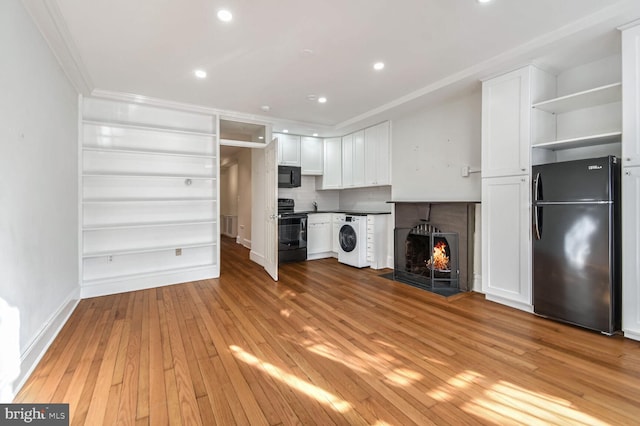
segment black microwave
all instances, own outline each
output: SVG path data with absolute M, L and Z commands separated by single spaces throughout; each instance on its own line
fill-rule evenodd
M 291 166 L 278 166 L 278 188 L 293 188 L 301 186 L 301 167 Z

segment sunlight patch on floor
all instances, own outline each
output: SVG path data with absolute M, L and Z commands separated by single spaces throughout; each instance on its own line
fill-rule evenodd
M 290 309 L 283 309 L 280 311 L 280 315 L 286 318 L 289 318 L 292 312 L 292 310 Z
M 531 391 L 504 381 L 499 381 L 488 388 L 484 393 L 484 397 L 474 399 L 462 405 L 462 409 L 470 413 L 485 419 L 503 424 L 524 424 L 533 425 L 574 424 L 598 426 L 608 425 L 609 424 L 573 408 L 569 401 L 541 393 Z
M 477 383 L 483 376 L 476 372 L 467 370 L 467 371 L 462 372 L 451 378 L 444 384 L 428 392 L 427 395 L 436 400 L 442 402 L 450 400 L 457 391 L 468 387 Z
M 301 379 L 294 375 L 288 373 L 273 365 L 263 361 L 245 351 L 241 348 L 232 344 L 230 348 L 236 358 L 246 363 L 259 369 L 275 379 L 280 381 L 314 399 L 323 404 L 331 406 L 337 411 L 341 413 L 349 411 L 352 407 L 348 402 L 341 399 L 319 387 Z

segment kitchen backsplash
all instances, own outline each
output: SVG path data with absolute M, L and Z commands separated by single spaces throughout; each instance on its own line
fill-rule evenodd
M 391 198 L 391 186 L 383 186 L 381 187 L 373 187 L 363 188 L 345 189 L 340 191 L 339 202 L 339 208 L 343 210 L 352 211 L 370 211 L 391 212 L 392 204 L 387 203 Z
M 317 202 L 319 210 L 331 210 L 336 209 L 352 211 L 376 211 L 391 212 L 391 204 L 386 203 L 391 199 L 391 186 L 334 190 L 316 190 L 316 178 L 313 176 L 302 176 L 301 186 L 297 188 L 279 188 L 278 198 L 290 198 L 295 200 L 295 209 L 298 211 L 308 211 L 313 210 L 313 201 Z
M 334 190 L 316 191 L 316 181 L 315 176 L 303 176 L 301 180 L 301 186 L 297 188 L 279 188 L 278 195 L 279 198 L 290 198 L 295 200 L 295 211 L 308 211 L 313 210 L 313 201 L 317 202 L 319 210 L 329 210 L 339 208 L 339 190 Z

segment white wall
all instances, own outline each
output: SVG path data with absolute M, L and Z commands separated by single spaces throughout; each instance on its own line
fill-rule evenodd
M 78 107 L 77 94 L 19 0 L 3 0 L 0 4 L 0 49 L 2 56 L 0 63 L 0 220 L 0 340 L 0 400 L 7 402 L 42 355 L 80 297 L 78 269 L 78 197 L 77 145 Z
M 238 216 L 238 166 L 237 162 L 221 168 L 220 177 L 220 209 L 221 215 Z
M 479 201 L 481 196 L 480 173 L 473 173 L 468 177 L 461 177 L 462 166 L 469 166 L 474 170 L 479 170 L 481 162 L 481 92 L 479 88 L 471 94 L 451 99 L 441 104 L 392 120 L 392 196 L 395 201 Z

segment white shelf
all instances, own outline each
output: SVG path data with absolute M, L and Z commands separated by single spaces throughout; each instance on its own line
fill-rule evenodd
M 88 146 L 84 146 L 83 151 L 100 152 L 117 153 L 137 155 L 152 155 L 167 156 L 184 157 L 199 158 L 214 159 L 216 155 L 211 155 L 196 153 L 184 153 L 173 151 L 152 150 L 134 149 L 120 149 L 97 147 Z
M 212 198 L 142 198 L 129 199 L 125 198 L 113 198 L 111 199 L 88 199 L 82 200 L 83 204 L 110 204 L 133 203 L 192 203 L 190 202 L 199 203 L 214 203 L 216 200 Z
M 617 143 L 621 142 L 621 138 L 622 132 L 611 132 L 602 134 L 586 136 L 582 137 L 539 143 L 532 146 L 534 148 L 540 148 L 552 150 L 560 150 L 606 144 Z
M 621 83 L 615 83 L 588 90 L 556 98 L 537 103 L 532 105 L 533 108 L 555 114 L 602 105 L 614 102 L 621 101 Z
M 83 254 L 82 258 L 89 258 L 122 255 L 144 253 L 157 252 L 169 250 L 194 248 L 216 246 L 216 243 L 210 242 L 212 243 L 188 244 L 184 245 L 176 244 L 170 246 L 166 246 L 146 248 L 135 249 L 115 250 L 108 250 L 97 252 L 91 252 Z
M 212 176 L 194 176 L 178 175 L 164 174 L 142 173 L 133 173 L 101 172 L 86 172 L 81 176 L 86 177 L 105 177 L 128 178 L 147 178 L 178 179 L 206 180 L 216 180 L 216 178 Z
M 112 121 L 90 120 L 85 119 L 82 124 L 87 124 L 120 128 L 131 129 L 154 131 L 170 132 L 172 133 L 196 135 L 202 136 L 215 137 L 217 133 L 212 133 L 197 131 L 158 126 L 149 126 L 133 124 L 122 122 Z
M 171 273 L 178 272 L 183 273 L 207 268 L 216 267 L 215 263 L 206 264 L 196 265 L 184 268 L 180 268 L 160 269 L 156 271 L 130 274 L 115 275 L 102 278 L 83 280 L 83 285 L 93 285 L 110 282 L 115 280 L 126 279 L 132 279 L 150 277 Z
M 92 225 L 83 227 L 83 231 L 95 231 L 117 229 L 125 229 L 142 228 L 157 227 L 178 226 L 189 225 L 212 224 L 217 222 L 214 220 L 202 220 L 200 221 L 175 221 L 157 222 L 135 223 L 110 224 L 108 225 Z

